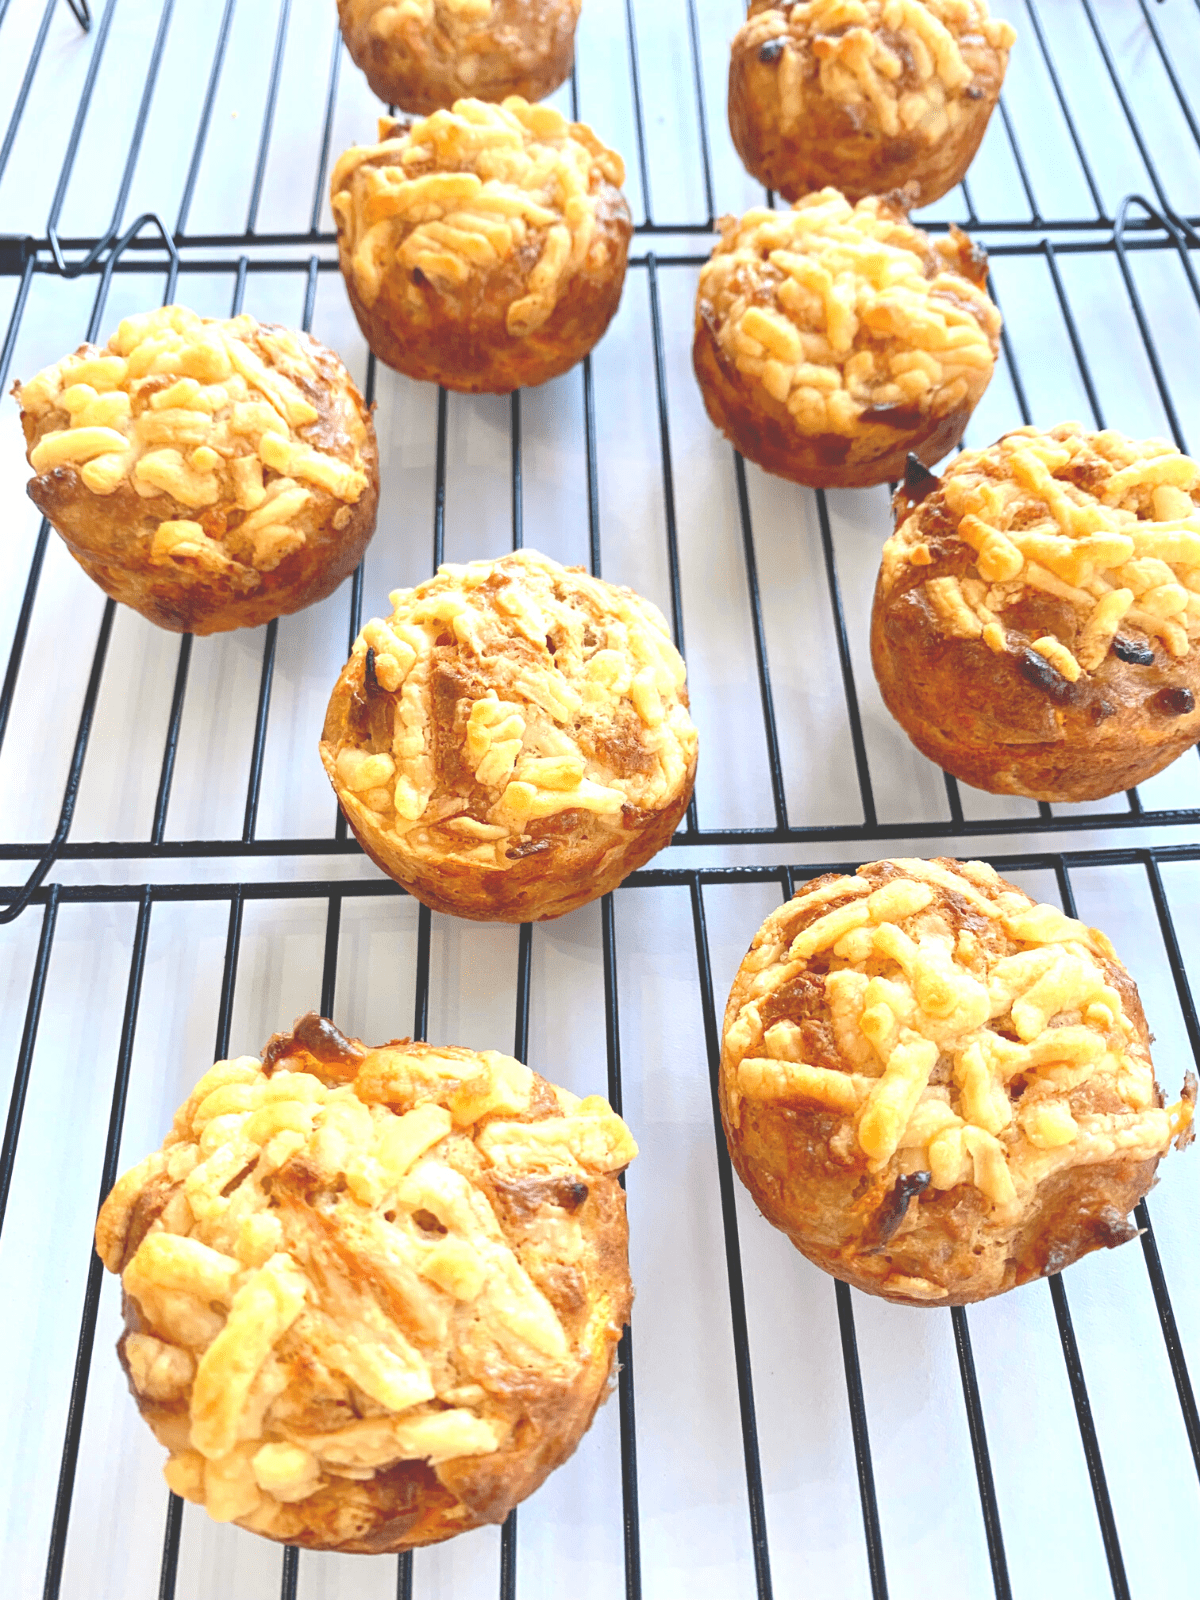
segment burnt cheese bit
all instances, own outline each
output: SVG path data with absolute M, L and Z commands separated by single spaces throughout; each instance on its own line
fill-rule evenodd
M 323 1065 L 332 1066 L 360 1060 L 366 1052 L 361 1044 L 343 1034 L 333 1022 L 315 1012 L 309 1012 L 297 1020 L 290 1033 L 281 1032 L 272 1036 L 263 1053 L 263 1070 L 269 1076 L 282 1061 L 306 1052 Z
M 1099 724 L 1116 714 L 1116 707 L 1109 701 L 1101 697 L 1093 700 L 1089 709 L 1089 713 L 1093 722 Z
M 915 453 L 910 451 L 906 458 L 902 490 L 904 498 L 911 509 L 922 502 L 941 485 L 941 479 L 924 465 Z
M 379 691 L 380 687 L 376 675 L 375 664 L 376 660 L 374 648 L 368 647 L 364 661 L 363 685 L 366 692 L 371 694 Z
M 1126 663 L 1141 665 L 1152 665 L 1155 659 L 1153 650 L 1147 645 L 1118 634 L 1114 636 L 1111 646 L 1112 653 Z
M 906 1217 L 910 1201 L 921 1196 L 931 1186 L 932 1176 L 927 1169 L 898 1176 L 886 1199 L 872 1218 L 868 1231 L 873 1237 L 872 1250 L 882 1249 L 893 1237 Z
M 758 60 L 764 64 L 771 64 L 777 62 L 785 49 L 784 40 L 775 37 L 763 43 L 758 52 Z
M 1024 647 L 1016 653 L 1016 668 L 1023 679 L 1046 694 L 1057 704 L 1067 704 L 1075 698 L 1076 692 L 1070 681 L 1043 655 L 1029 647 Z
M 1176 716 L 1191 713 L 1195 708 L 1195 697 L 1191 690 L 1182 686 L 1172 686 L 1161 689 L 1153 698 L 1153 703 L 1157 709 L 1166 714 Z

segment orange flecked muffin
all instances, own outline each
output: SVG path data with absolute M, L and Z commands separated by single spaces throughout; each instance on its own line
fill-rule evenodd
M 380 99 L 409 113 L 426 114 L 466 96 L 494 102 L 516 94 L 532 102 L 546 97 L 569 76 L 573 63 L 575 29 L 582 0 L 338 0 L 339 23 L 348 51 Z
M 620 304 L 632 223 L 623 194 L 624 162 L 582 123 L 569 123 L 556 111 L 512 96 L 498 106 L 467 98 L 416 122 L 380 120 L 378 145 L 350 148 L 337 162 L 331 180 L 332 207 L 338 231 L 339 260 L 348 295 L 365 337 L 379 359 L 409 376 L 464 391 L 502 393 L 547 382 L 580 361 L 600 339 Z
M 397 1041 L 371 1050 L 312 1013 L 254 1057 L 218 1062 L 199 1082 L 158 1151 L 120 1178 L 98 1216 L 97 1249 L 107 1269 L 122 1276 L 125 1328 L 117 1348 L 138 1408 L 170 1455 L 165 1470 L 170 1488 L 221 1521 L 307 1548 L 372 1553 L 409 1550 L 503 1518 L 573 1452 L 608 1389 L 614 1351 L 631 1305 L 624 1196 L 617 1177 L 637 1153 L 630 1131 L 599 1096 L 580 1100 L 505 1055 Z
M 928 205 L 961 181 L 974 157 L 1000 93 L 1015 32 L 1007 22 L 991 17 L 985 0 L 752 0 L 748 19 L 732 42 L 727 109 L 733 142 L 750 174 L 789 200 L 831 184 L 853 199 L 912 183 L 915 204 Z
M 36 474 L 27 492 L 63 539 L 71 554 L 106 593 L 166 629 L 200 634 L 254 626 L 312 604 L 331 593 L 358 564 L 375 528 L 379 461 L 370 413 L 340 358 L 307 334 L 243 316 L 211 320 L 174 305 L 125 319 L 103 350 L 87 344 L 13 390 L 21 410 L 29 462 Z
M 1030 899 L 985 864 L 944 859 L 883 861 L 810 881 L 764 922 L 739 969 L 725 1014 L 720 1086 L 723 1121 L 733 1163 L 761 1211 L 814 1263 L 856 1287 L 908 1305 L 954 1305 L 979 1300 L 1065 1267 L 1089 1251 L 1137 1236 L 1128 1214 L 1152 1185 L 1160 1158 L 1191 1141 L 1196 1079 L 1189 1072 L 1180 1101 L 1165 1109 L 1149 1055 L 1150 1036 L 1135 984 L 1103 934 Z
M 1163 440 L 1138 441 L 1065 423 L 1048 431 L 1020 428 L 985 450 L 962 452 L 939 479 L 915 470 L 895 498 L 897 529 L 884 547 L 872 619 L 872 660 L 885 703 L 919 750 L 976 788 L 1052 801 L 1090 801 L 1131 787 L 1154 775 L 1200 739 L 1200 466 Z
M 722 238 L 699 276 L 692 361 L 709 416 L 742 454 L 772 472 L 812 487 L 865 486 L 898 479 L 910 452 L 932 465 L 955 446 L 990 379 L 999 345 L 1001 316 L 986 292 L 987 258 L 960 230 L 935 240 L 907 223 L 904 196 L 871 197 L 853 206 L 832 188 L 801 199 L 788 213 L 759 209 L 719 220 Z
M 562 915 L 606 893 L 668 843 L 693 793 L 698 738 L 688 713 L 685 667 L 658 608 L 629 591 L 525 549 L 495 560 L 442 566 L 434 579 L 391 595 L 393 615 L 365 625 L 330 699 L 319 753 L 342 808 L 362 847 L 383 870 L 431 908 L 478 920 L 529 921 Z

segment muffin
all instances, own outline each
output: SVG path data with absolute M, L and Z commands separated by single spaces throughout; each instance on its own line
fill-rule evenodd
M 254 1057 L 220 1061 L 199 1081 L 158 1151 L 120 1177 L 99 1214 L 96 1246 L 106 1268 L 122 1277 L 125 1326 L 117 1348 L 136 1404 L 169 1456 L 164 1472 L 171 1489 L 222 1520 L 277 1540 L 316 1549 L 382 1554 L 431 1543 L 504 1517 L 572 1453 L 606 1394 L 617 1340 L 631 1308 L 624 1195 L 617 1176 L 637 1153 L 628 1129 L 599 1096 L 580 1100 L 505 1055 L 397 1041 L 371 1050 L 312 1013 Z
M 533 102 L 548 96 L 569 76 L 573 64 L 574 34 L 582 0 L 338 0 L 339 22 L 348 51 L 377 96 L 391 106 L 422 115 L 450 105 L 464 95 L 495 102 L 515 94 Z
M 524 549 L 495 560 L 442 566 L 434 579 L 391 595 L 392 616 L 366 624 L 332 693 L 320 748 L 321 759 L 352 830 L 376 864 L 427 906 L 472 919 L 524 922 L 562 915 L 606 893 L 669 842 L 693 791 L 698 739 L 688 713 L 685 668 L 659 610 L 634 593 Z
M 547 382 L 581 360 L 601 338 L 620 302 L 632 225 L 623 193 L 624 163 L 585 126 L 514 96 L 498 106 L 467 99 L 416 122 L 380 120 L 380 144 L 348 149 L 334 166 L 331 189 L 341 268 L 352 307 L 368 343 L 380 359 L 407 375 L 463 391 L 502 393 Z
M 1082 1255 L 1136 1237 L 1128 1214 L 1154 1182 L 1156 1166 L 1170 1146 L 1190 1143 L 1196 1079 L 1189 1073 L 1181 1100 L 1165 1110 L 1152 1067 L 1147 1026 L 1135 985 L 1103 934 L 1032 900 L 982 862 L 888 860 L 811 880 L 763 923 L 737 973 L 725 1015 L 720 1080 L 722 1114 L 732 1162 L 759 1208 L 814 1264 L 861 1289 L 904 1304 L 966 1304 L 1063 1268 Z
M 873 605 L 871 657 L 885 703 L 919 750 L 956 776 L 978 788 L 1050 801 L 1093 801 L 1149 779 L 1200 738 L 1200 651 L 1200 467 L 1165 441 L 1133 441 L 1112 431 L 1089 433 L 1073 422 L 1050 429 L 1019 428 L 986 450 L 961 453 L 938 479 L 914 465 L 895 499 L 897 529 L 885 545 Z
M 871 197 L 853 206 L 832 188 L 801 199 L 788 213 L 759 209 L 719 220 L 721 239 L 699 275 L 692 360 L 709 417 L 743 455 L 772 472 L 812 487 L 866 486 L 900 478 L 909 452 L 932 465 L 956 445 L 991 376 L 1000 341 L 1001 315 L 986 293 L 987 257 L 957 228 L 936 241 L 907 223 L 904 196 Z
M 377 448 L 370 413 L 339 357 L 304 333 L 243 316 L 211 320 L 175 304 L 123 320 L 104 350 L 86 343 L 15 390 L 32 469 L 28 495 L 54 526 L 74 558 L 107 594 L 166 629 L 201 634 L 257 625 L 322 600 L 357 566 L 375 528 L 378 488 Z
M 748 19 L 732 41 L 727 113 L 733 141 L 749 173 L 790 200 L 828 184 L 854 199 L 913 183 L 915 204 L 928 205 L 961 181 L 979 146 L 1002 85 L 1015 32 L 1007 22 L 990 17 L 986 0 L 752 0 Z

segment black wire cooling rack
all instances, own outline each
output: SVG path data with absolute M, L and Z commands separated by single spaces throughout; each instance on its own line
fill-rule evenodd
M 1081 206 L 1042 207 L 1038 159 L 1006 94 L 988 138 L 995 158 L 929 226 L 943 229 L 952 214 L 984 238 L 994 262 L 1025 260 L 1055 308 L 1095 425 L 1108 421 L 1091 353 L 1096 308 L 1073 304 L 1070 267 L 1077 257 L 1115 262 L 1118 309 L 1137 328 L 1137 352 L 1176 444 L 1188 448 L 1171 366 L 1138 263 L 1169 261 L 1196 307 L 1200 183 L 1188 204 L 1175 179 L 1200 149 L 1182 42 L 1200 59 L 1200 0 L 1112 7 L 1093 0 L 1024 0 L 1008 8 L 1021 33 L 1020 50 L 1041 82 Z M 1118 811 L 1040 806 L 1037 813 L 968 816 L 955 780 L 945 777 L 945 808 L 895 821 L 880 816 L 842 591 L 830 500 L 814 496 L 820 555 L 861 817 L 808 824 L 788 795 L 747 469 L 734 457 L 737 517 L 771 815 L 767 825 L 713 825 L 694 802 L 668 853 L 617 891 L 625 903 L 656 887 L 688 896 L 708 1064 L 754 1583 L 761 1600 L 774 1592 L 735 1193 L 716 1103 L 720 1007 L 707 928 L 712 902 L 740 884 L 775 885 L 784 896 L 809 872 L 850 868 L 886 841 L 1021 836 L 1022 853 L 989 857 L 1001 871 L 1051 873 L 1066 911 L 1075 914 L 1075 886 L 1097 870 L 1132 869 L 1149 895 L 1188 1045 L 1200 1061 L 1200 1027 L 1167 885 L 1172 870 L 1200 860 L 1200 806 L 1156 807 L 1131 790 Z M 214 1053 L 227 1053 L 246 913 L 257 902 L 319 901 L 326 907 L 320 1009 L 333 1014 L 344 907 L 401 892 L 381 878 L 305 878 L 304 857 L 356 855 L 340 816 L 323 836 L 259 836 L 279 623 L 265 627 L 240 836 L 169 839 L 167 826 L 192 662 L 192 638 L 180 641 L 149 833 L 134 840 L 71 837 L 85 764 L 107 759 L 91 742 L 115 618 L 111 600 L 104 608 L 74 728 L 58 823 L 50 838 L 31 842 L 6 818 L 0 856 L 29 878 L 0 892 L 0 922 L 41 918 L 0 1154 L 0 1226 L 10 1202 L 61 908 L 76 905 L 128 905 L 136 914 L 101 1175 L 101 1197 L 116 1179 L 153 919 L 174 904 L 228 907 Z M 185 298 L 189 278 L 224 281 L 230 312 L 240 310 L 251 274 L 294 279 L 297 320 L 311 326 L 321 275 L 337 271 L 332 235 L 320 227 L 345 62 L 335 26 L 301 46 L 328 58 L 307 230 L 269 233 L 259 226 L 287 51 L 298 46 L 292 0 L 269 0 L 276 19 L 260 121 L 244 137 L 254 142 L 246 209 L 228 231 L 188 231 L 239 2 L 223 0 L 209 61 L 195 64 L 206 85 L 175 216 L 127 214 L 169 37 L 186 0 L 146 0 L 139 12 L 153 36 L 133 117 L 107 228 L 84 238 L 59 233 L 72 173 L 85 142 L 105 137 L 107 106 L 95 93 L 120 1 L 67 0 L 88 58 L 43 233 L 0 236 L 0 287 L 11 305 L 0 348 L 0 389 L 6 382 L 32 291 L 83 277 L 96 286 L 86 327 L 63 332 L 62 348 L 101 335 L 113 280 L 146 276 L 146 300 Z M 691 216 L 672 216 L 654 191 L 655 87 L 644 44 L 652 0 L 606 0 L 628 74 L 637 234 L 627 294 L 646 297 L 650 340 L 643 359 L 656 410 L 670 619 L 684 645 L 687 532 L 677 514 L 663 281 L 706 259 L 717 210 L 710 123 L 724 112 L 712 95 L 725 42 L 703 37 L 704 0 L 679 0 L 675 22 L 692 98 L 683 111 L 700 204 Z M 61 1593 L 103 1273 L 90 1256 L 43 1583 L 48 1600 Z M 1113 1594 L 1120 1600 L 1132 1593 L 1066 1290 L 1054 1277 L 1049 1290 Z M 852 1294 L 841 1282 L 834 1288 L 871 1595 L 882 1600 L 889 1588 Z M 967 1313 L 956 1308 L 950 1315 L 992 1580 L 998 1600 L 1013 1594 Z M 632 1332 L 621 1343 L 618 1395 L 625 1594 L 643 1594 Z M 1180 1414 L 1192 1460 L 1200 1474 L 1200 1415 L 1146 1204 L 1137 1207 L 1142 1253 Z M 50 533 L 44 520 L 35 535 L 0 692 L 0 745 L 36 663 L 27 652 Z M 49 0 L 24 44 L 0 145 L 2 181 L 32 96 L 47 71 L 65 8 Z M 1080 112 L 1077 45 L 1141 180 L 1115 202 Z M 599 907 L 609 1099 L 623 1107 L 616 912 L 610 895 Z M 593 572 L 601 570 L 602 524 L 595 386 L 591 359 L 581 367 L 587 549 Z M 444 556 L 449 435 L 447 394 L 437 395 L 431 562 Z M 429 1020 L 434 919 L 424 906 L 417 911 L 412 1035 L 424 1038 Z M 534 934 L 523 926 L 518 939 L 513 1050 L 524 1059 L 529 1038 Z M 522 395 L 509 406 L 512 544 L 524 542 Z M 1021 421 L 1033 420 L 1023 368 L 1037 357 L 1006 331 L 1002 368 Z M 183 1504 L 170 1496 L 163 1535 L 159 1597 L 176 1594 Z M 780 847 L 769 865 L 695 865 L 694 847 Z M 519 1594 L 517 1514 L 503 1527 L 498 1584 L 502 1600 Z M 1128 845 L 1067 851 L 1053 836 L 1125 829 Z M 361 627 L 362 569 L 348 586 L 347 647 Z M 280 1595 L 297 1596 L 298 1552 L 283 1552 Z M 0 65 L 21 11 L 0 0 Z M 202 858 L 222 858 L 243 881 L 206 882 Z M 397 1560 L 396 1595 L 413 1595 L 414 1560 Z M 120 863 L 143 863 L 152 882 L 113 881 Z M 830 843 L 847 846 L 847 858 L 818 863 L 807 858 Z M 999 161 L 1008 175 L 993 205 L 987 176 Z M 1163 138 L 1162 102 L 1186 139 Z M 373 357 L 365 373 L 368 400 L 376 390 Z M 1182 757 L 1192 791 L 1196 755 Z M 272 865 L 267 881 L 250 881 L 263 862 Z M 1148 126 L 1146 94 L 1160 101 Z

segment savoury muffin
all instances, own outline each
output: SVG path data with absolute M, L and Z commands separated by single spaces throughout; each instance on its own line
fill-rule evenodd
M 985 0 L 753 0 L 748 18 L 732 43 L 727 110 L 733 142 L 750 174 L 789 200 L 831 184 L 853 199 L 913 183 L 915 204 L 928 205 L 961 181 L 979 146 L 1002 85 L 1015 32 L 1007 22 L 990 17 Z
M 956 776 L 979 788 L 1049 801 L 1090 801 L 1133 786 L 1155 774 L 1200 738 L 1200 467 L 1165 441 L 1134 441 L 1111 431 L 1090 434 L 1074 423 L 1048 430 L 1018 429 L 987 449 L 960 453 L 940 479 L 914 468 L 895 500 L 897 530 L 884 546 L 872 620 L 872 659 L 884 701 L 918 749 Z
M 991 376 L 999 344 L 1001 316 L 986 292 L 987 258 L 958 228 L 936 241 L 907 223 L 904 196 L 871 197 L 853 206 L 832 188 L 801 199 L 789 212 L 758 210 L 720 220 L 721 239 L 699 277 L 692 361 L 710 418 L 742 454 L 770 471 L 812 487 L 866 486 L 900 478 L 908 452 L 932 465 L 956 445 Z
M 375 529 L 378 488 L 377 448 L 370 413 L 339 357 L 306 334 L 243 316 L 213 320 L 175 305 L 125 319 L 104 350 L 87 344 L 15 389 L 34 477 L 27 492 L 63 539 L 73 557 L 107 594 L 169 630 L 204 634 L 257 625 L 322 600 L 356 567 Z
M 522 922 L 559 916 L 603 895 L 668 843 L 693 791 L 698 739 L 688 713 L 684 665 L 658 609 L 635 594 L 525 549 L 495 560 L 441 566 L 436 578 L 391 595 L 393 616 L 366 624 L 332 693 L 320 748 L 321 758 L 352 830 L 376 864 L 432 909 L 479 920 Z
M 502 393 L 547 382 L 581 360 L 603 335 L 620 302 L 632 225 L 623 193 L 624 163 L 583 124 L 567 122 L 557 111 L 510 96 L 500 107 L 466 99 L 415 123 L 380 120 L 380 144 L 349 149 L 335 165 L 331 185 L 341 268 L 359 325 L 376 356 L 403 373 L 461 391 Z
M 1168 1146 L 1189 1143 L 1196 1083 L 1189 1073 L 1182 1099 L 1165 1110 L 1149 1054 L 1150 1037 L 1136 988 L 1105 935 L 1032 900 L 981 862 L 888 860 L 812 880 L 764 922 L 738 972 L 726 1010 L 720 1076 L 722 1114 L 732 1161 L 760 1209 L 815 1264 L 859 1288 L 905 1304 L 965 1305 L 1060 1269 L 1093 1250 L 1137 1236 L 1128 1214 L 1149 1188 Z
M 312 1013 L 254 1057 L 218 1062 L 196 1085 L 161 1148 L 120 1178 L 98 1216 L 97 1249 L 107 1269 L 122 1276 L 125 1328 L 117 1347 L 134 1399 L 169 1456 L 165 1471 L 169 1487 L 215 1518 L 281 1541 L 316 1549 L 374 1553 L 410 1549 L 503 1518 L 573 1452 L 607 1391 L 615 1347 L 631 1305 L 624 1196 L 617 1177 L 637 1152 L 629 1131 L 601 1097 L 578 1099 L 507 1056 L 400 1041 L 370 1050 Z
M 378 98 L 407 112 L 425 115 L 468 95 L 496 103 L 513 94 L 534 102 L 548 96 L 569 76 L 573 65 L 574 35 L 582 0 L 338 0 L 339 22 L 348 51 Z

